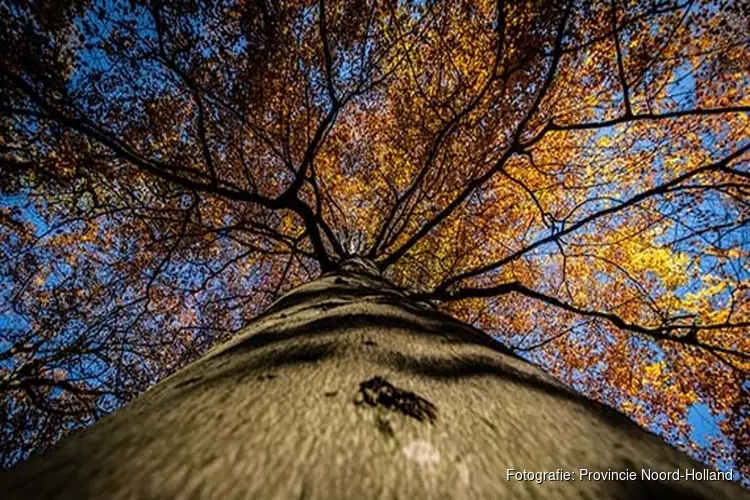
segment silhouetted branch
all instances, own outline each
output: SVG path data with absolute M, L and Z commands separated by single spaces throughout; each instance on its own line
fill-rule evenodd
M 689 172 L 683 174 L 665 183 L 635 195 L 620 204 L 595 212 L 568 226 L 528 245 L 499 260 L 462 273 L 443 282 L 436 290 L 443 291 L 456 284 L 469 278 L 481 275 L 499 268 L 527 254 L 540 246 L 553 242 L 566 235 L 572 233 L 590 223 L 626 209 L 652 197 L 661 195 L 671 190 L 682 183 L 700 174 L 711 171 L 721 171 L 747 177 L 748 174 L 728 168 L 728 164 L 739 158 L 750 149 L 750 145 L 746 145 L 717 162 L 705 165 Z
M 563 301 L 553 296 L 542 293 L 527 287 L 519 282 L 515 281 L 484 288 L 466 288 L 451 292 L 437 292 L 413 295 L 414 300 L 426 300 L 453 301 L 471 298 L 495 297 L 515 293 L 535 299 L 558 308 L 578 315 L 605 320 L 623 330 L 645 335 L 659 341 L 668 341 L 681 344 L 699 347 L 711 351 L 736 356 L 745 360 L 750 360 L 750 353 L 742 352 L 703 342 L 697 336 L 698 332 L 724 329 L 743 328 L 750 328 L 750 322 L 728 323 L 704 325 L 681 325 L 667 324 L 656 327 L 647 327 L 628 322 L 616 314 L 583 308 Z M 674 335 L 684 332 L 681 336 Z

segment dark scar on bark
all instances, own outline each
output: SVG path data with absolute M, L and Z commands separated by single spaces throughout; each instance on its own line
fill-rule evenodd
M 367 404 L 373 407 L 380 407 L 406 415 L 421 422 L 426 420 L 432 423 L 437 419 L 437 408 L 432 403 L 412 392 L 400 389 L 394 386 L 382 377 L 377 376 L 360 383 L 359 392 L 355 404 Z

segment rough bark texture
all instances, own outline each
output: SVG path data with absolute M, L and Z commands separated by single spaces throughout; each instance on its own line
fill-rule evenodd
M 706 481 L 640 481 L 641 469 L 669 471 L 706 468 L 641 429 L 617 412 L 586 400 L 531 365 L 518 359 L 483 333 L 409 299 L 376 276 L 365 262 L 350 262 L 338 271 L 288 293 L 242 334 L 154 387 L 123 409 L 70 438 L 45 456 L 37 457 L 2 475 L 0 486 L 4 499 L 80 498 L 514 498 L 749 498 L 737 484 Z M 505 479 L 507 468 L 532 471 L 629 470 L 638 472 L 638 481 L 519 482 Z

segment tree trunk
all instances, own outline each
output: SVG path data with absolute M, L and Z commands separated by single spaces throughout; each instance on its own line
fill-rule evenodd
M 354 259 L 333 272 L 288 293 L 237 337 L 165 380 L 116 413 L 68 439 L 52 451 L 4 473 L 0 486 L 4 499 L 93 498 L 384 498 L 748 498 L 748 493 L 735 484 L 717 480 L 686 480 L 686 470 L 706 474 L 705 468 L 614 411 L 583 398 L 513 354 L 485 334 L 409 298 L 383 281 L 369 263 Z M 538 482 L 508 478 L 508 470 L 571 473 L 572 480 Z M 581 477 L 580 470 L 634 472 L 635 479 L 592 480 Z M 644 480 L 643 470 L 682 473 L 681 480 Z

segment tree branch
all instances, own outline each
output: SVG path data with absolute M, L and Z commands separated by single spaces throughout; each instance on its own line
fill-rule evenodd
M 627 322 L 617 314 L 581 308 L 570 303 L 564 302 L 557 298 L 529 288 L 517 281 L 514 281 L 486 288 L 467 288 L 452 292 L 437 292 L 422 294 L 415 294 L 411 298 L 418 301 L 425 300 L 452 301 L 473 298 L 495 297 L 515 293 L 535 299 L 558 308 L 578 315 L 605 320 L 609 322 L 620 329 L 644 335 L 659 341 L 667 341 L 699 347 L 714 352 L 719 352 L 739 357 L 745 360 L 750 360 L 750 354 L 702 342 L 697 335 L 699 331 L 704 331 L 734 328 L 750 328 L 750 322 L 714 324 L 708 325 L 673 325 L 667 324 L 657 327 L 647 327 Z M 673 334 L 686 331 L 681 337 Z
M 338 103 L 338 99 L 336 93 L 333 78 L 333 61 L 328 40 L 328 35 L 326 23 L 325 4 L 325 0 L 319 0 L 319 28 L 323 49 L 327 90 L 332 103 L 332 107 L 336 107 Z
M 545 244 L 553 242 L 564 236 L 569 234 L 592 222 L 635 205 L 649 198 L 663 194 L 685 181 L 705 172 L 712 171 L 723 171 L 742 176 L 748 174 L 728 168 L 728 164 L 741 156 L 750 149 L 750 143 L 717 162 L 712 163 L 683 174 L 666 183 L 642 192 L 615 206 L 591 214 L 565 228 L 538 240 L 502 259 L 460 274 L 443 282 L 436 290 L 441 291 L 447 290 L 451 286 L 462 281 L 499 268 L 519 258 L 537 248 Z
M 426 223 L 417 232 L 395 251 L 380 262 L 379 267 L 384 270 L 404 256 L 414 245 L 453 213 L 455 209 L 465 201 L 472 192 L 485 183 L 499 171 L 503 168 L 508 159 L 520 150 L 519 139 L 524 129 L 537 110 L 552 82 L 562 53 L 562 43 L 567 23 L 571 10 L 572 3 L 568 2 L 558 25 L 555 40 L 552 60 L 544 81 L 539 90 L 531 107 L 519 123 L 516 128 L 511 145 L 498 161 L 483 175 L 469 182 L 463 190 L 442 210 Z
M 675 118 L 694 115 L 705 116 L 722 114 L 727 113 L 750 113 L 750 106 L 732 106 L 734 107 L 714 108 L 699 108 L 661 113 L 647 113 L 635 114 L 631 116 L 624 115 L 613 119 L 596 122 L 587 122 L 575 124 L 559 125 L 552 122 L 548 123 L 541 132 L 552 131 L 560 131 L 587 130 L 605 128 L 627 122 L 643 120 L 658 120 Z M 528 147 L 528 142 L 523 145 Z M 537 138 L 532 142 L 538 142 Z

